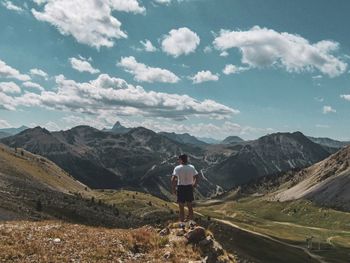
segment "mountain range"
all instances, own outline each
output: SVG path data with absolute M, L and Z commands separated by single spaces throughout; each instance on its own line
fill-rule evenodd
M 324 159 L 332 153 L 323 147 L 311 141 L 300 132 L 271 134 L 252 141 L 243 141 L 231 144 L 210 145 L 200 142 L 194 137 L 187 134 L 157 133 L 143 127 L 133 128 L 126 128 L 117 122 L 113 131 L 101 131 L 88 126 L 78 126 L 65 131 L 51 132 L 39 127 L 28 129 L 13 136 L 1 139 L 2 143 L 12 147 L 20 147 L 48 158 L 64 169 L 78 180 L 92 188 L 115 189 L 125 188 L 147 192 L 167 199 L 171 198 L 170 187 L 170 177 L 173 168 L 177 163 L 177 155 L 187 153 L 191 161 L 201 173 L 203 179 L 195 194 L 199 197 L 207 197 L 249 182 L 257 178 L 275 174 L 294 169 L 301 169 Z M 115 132 L 115 130 L 123 130 L 123 132 Z
M 114 189 L 126 188 L 140 190 L 153 193 L 159 196 L 170 197 L 169 188 L 170 177 L 178 155 L 184 152 L 190 153 L 191 161 L 200 168 L 205 164 L 198 156 L 203 156 L 203 149 L 194 146 L 178 143 L 152 131 L 141 127 L 132 129 L 128 132 L 123 134 L 101 131 L 88 126 L 78 126 L 67 131 L 51 132 L 45 129 L 38 127 L 24 131 L 12 137 L 3 138 L 2 142 L 12 147 L 20 147 L 32 152 L 45 156 L 57 164 L 71 174 L 78 180 L 93 188 Z M 213 188 L 209 182 L 203 182 L 199 191 L 204 193 Z
M 17 128 L 8 128 L 0 129 L 0 138 L 3 138 L 8 137 L 12 135 L 15 135 L 27 129 L 28 129 L 28 127 L 23 125 Z

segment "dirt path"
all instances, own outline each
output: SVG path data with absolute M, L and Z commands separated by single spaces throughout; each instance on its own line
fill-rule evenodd
M 306 248 L 301 246 L 289 244 L 290 243 L 285 242 L 267 235 L 244 228 L 241 227 L 227 220 L 220 219 L 216 218 L 213 218 L 211 219 L 238 229 L 252 234 L 258 236 L 265 238 L 283 245 L 294 248 L 302 250 L 309 256 L 314 259 L 321 263 L 327 263 L 322 257 L 312 253 Z M 196 214 L 201 215 L 199 216 L 204 216 L 203 214 L 196 212 Z
M 302 225 L 297 224 L 293 223 L 286 222 L 274 221 L 270 221 L 277 224 L 278 224 L 290 226 L 302 228 L 313 229 L 311 230 L 328 231 L 337 232 L 339 233 L 350 234 L 350 231 L 338 230 L 332 230 L 324 228 L 314 227 L 313 227 Z

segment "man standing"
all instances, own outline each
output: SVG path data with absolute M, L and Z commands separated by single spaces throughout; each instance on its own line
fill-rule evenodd
M 193 221 L 193 211 L 192 202 L 194 199 L 193 193 L 193 189 L 197 186 L 198 178 L 198 173 L 193 165 L 188 164 L 188 155 L 183 154 L 178 157 L 179 165 L 174 168 L 171 180 L 172 184 L 172 188 L 173 194 L 177 194 L 177 200 L 179 207 L 179 218 L 181 223 L 185 221 L 184 214 L 184 210 L 185 202 L 188 208 L 188 219 Z

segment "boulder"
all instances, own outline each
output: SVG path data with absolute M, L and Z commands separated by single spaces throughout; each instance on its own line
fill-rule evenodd
M 188 243 L 197 244 L 201 241 L 205 239 L 206 237 L 206 232 L 204 228 L 202 227 L 197 227 L 187 233 L 185 236 L 187 238 L 188 242 Z

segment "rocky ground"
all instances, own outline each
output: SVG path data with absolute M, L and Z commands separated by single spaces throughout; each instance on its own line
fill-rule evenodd
M 233 256 L 226 253 L 209 232 L 200 227 L 180 229 L 177 225 L 170 225 L 162 230 L 149 226 L 133 229 L 111 229 L 99 227 L 91 227 L 82 225 L 65 223 L 60 221 L 43 221 L 39 222 L 25 221 L 13 221 L 0 223 L 0 262 L 187 262 L 236 262 Z

